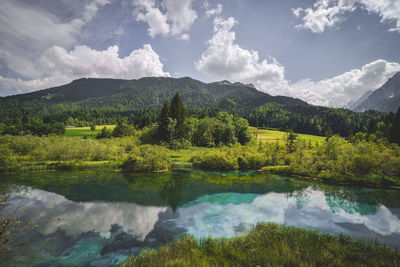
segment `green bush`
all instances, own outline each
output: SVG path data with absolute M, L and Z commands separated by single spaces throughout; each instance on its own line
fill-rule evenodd
M 163 147 L 154 145 L 142 145 L 132 150 L 127 159 L 122 163 L 121 167 L 124 171 L 133 172 L 149 172 L 162 171 L 170 169 L 172 161 L 169 150 Z
M 246 152 L 239 156 L 238 157 L 238 165 L 240 170 L 252 170 L 259 169 L 266 165 L 266 157 L 264 154 L 255 152 Z
M 204 169 L 219 170 L 226 171 L 233 170 L 237 170 L 239 167 L 238 162 L 236 157 L 233 157 L 227 154 L 226 152 L 222 151 L 211 151 L 213 152 L 208 152 L 200 154 L 192 158 L 193 166 L 197 168 Z
M 176 150 L 181 149 L 188 149 L 192 146 L 190 141 L 182 138 L 183 139 L 174 139 L 170 145 L 170 149 Z
M 43 138 L 42 141 L 29 155 L 33 159 L 40 161 L 91 161 L 110 160 L 115 159 L 123 153 L 122 148 L 116 144 L 111 142 L 105 143 L 90 139 L 59 137 L 52 137 L 48 138 Z
M 14 153 L 9 149 L 8 148 L 1 145 L 0 146 L 0 172 L 3 172 L 7 170 L 11 167 L 16 163 L 16 161 Z
M 238 145 L 233 147 L 223 147 L 216 151 L 208 151 L 204 152 L 192 157 L 193 166 L 199 168 L 203 169 L 222 170 L 228 171 L 229 170 L 239 170 L 259 169 L 267 164 L 267 158 L 266 154 L 262 152 L 258 152 L 257 148 L 253 146 L 242 146 Z

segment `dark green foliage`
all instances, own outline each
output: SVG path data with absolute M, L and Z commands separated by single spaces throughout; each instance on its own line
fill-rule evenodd
M 119 137 L 130 136 L 135 135 L 136 132 L 134 127 L 123 122 L 119 122 L 112 132 L 112 136 L 115 137 Z
M 179 240 L 155 250 L 145 250 L 138 256 L 132 256 L 122 263 L 121 267 L 146 266 L 272 266 L 398 266 L 400 262 L 400 253 L 387 247 L 352 239 L 351 237 L 342 235 L 323 234 L 316 231 L 290 226 L 280 225 L 273 223 L 263 223 L 257 225 L 248 235 L 229 239 L 223 238 L 218 239 L 208 238 L 197 240 L 193 237 L 186 236 Z
M 294 130 L 290 129 L 289 130 L 287 134 L 286 143 L 288 153 L 292 153 L 294 149 L 294 145 L 297 138 L 297 135 L 292 131 Z
M 95 131 L 96 127 L 97 126 L 93 123 L 90 124 L 90 129 L 92 132 Z
M 113 132 L 113 130 L 109 129 L 106 128 L 108 127 L 103 127 L 103 129 L 101 131 L 96 137 L 98 139 L 110 138 L 112 136 Z
M 128 157 L 121 166 L 124 171 L 131 172 L 147 172 L 164 171 L 168 170 L 171 166 L 172 161 L 168 149 L 160 146 L 148 145 L 142 145 L 132 150 Z
M 274 103 L 269 103 L 261 107 L 259 107 L 246 116 L 249 121 L 250 125 L 264 127 L 276 128 L 281 130 L 285 130 L 289 128 L 293 129 L 296 133 L 304 133 L 325 136 L 326 134 L 331 135 L 327 130 L 331 129 L 332 134 L 338 134 L 345 137 L 349 135 L 349 133 L 366 132 L 370 120 L 373 119 L 377 122 L 384 122 L 387 116 L 384 113 L 375 111 L 368 111 L 361 113 L 354 112 L 346 109 L 339 109 L 308 105 L 285 105 Z M 376 130 L 384 136 L 388 123 L 384 123 Z
M 8 148 L 0 144 L 0 173 L 6 171 L 12 166 L 14 165 L 16 161 L 15 158 L 14 153 Z
M 116 124 L 119 120 L 123 119 L 139 128 L 151 125 L 157 121 L 159 110 L 163 102 L 167 101 L 178 93 L 180 99 L 186 106 L 187 115 L 193 115 L 198 118 L 213 117 L 222 111 L 237 113 L 248 120 L 251 126 L 270 127 L 285 130 L 290 128 L 299 133 L 305 133 L 319 135 L 325 135 L 328 128 L 332 128 L 333 134 L 348 136 L 359 131 L 366 132 L 371 118 L 377 122 L 377 137 L 388 137 L 391 121 L 384 113 L 371 111 L 358 113 L 345 109 L 336 109 L 309 105 L 300 100 L 288 97 L 278 96 L 274 97 L 242 84 L 216 83 L 207 84 L 188 78 L 175 79 L 171 78 L 145 78 L 137 80 L 85 79 L 76 80 L 67 85 L 22 95 L 0 98 L 0 133 L 16 135 L 27 134 L 46 135 L 50 133 L 61 133 L 53 127 L 55 122 L 60 122 L 76 126 L 88 126 L 91 122 L 97 125 L 108 124 Z M 177 121 L 176 138 L 186 138 L 182 132 L 182 120 L 173 115 Z M 239 143 L 245 143 L 240 138 Z M 178 105 L 178 110 L 183 106 Z
M 158 120 L 158 125 L 157 136 L 158 136 L 157 140 L 167 142 L 169 142 L 171 138 L 169 129 L 170 111 L 170 106 L 168 101 L 166 101 L 163 106 L 160 112 Z
M 395 143 L 400 144 L 400 107 L 399 107 L 395 117 L 393 120 L 392 125 L 390 132 L 389 141 Z
M 248 122 L 244 119 L 236 115 L 234 117 L 226 112 L 221 112 L 217 114 L 216 118 L 211 118 L 207 117 L 199 120 L 196 128 L 194 132 L 192 141 L 195 145 L 200 146 L 210 147 L 224 145 L 233 145 L 238 141 L 243 145 L 249 142 L 251 138 L 248 126 Z
M 233 117 L 233 123 L 234 127 L 235 135 L 238 141 L 241 145 L 245 145 L 246 144 L 251 140 L 251 136 L 250 134 L 248 121 L 246 119 L 239 117 L 236 113 Z
M 176 93 L 172 99 L 171 102 L 170 110 L 170 114 L 171 118 L 176 120 L 176 123 L 174 135 L 173 139 L 179 139 L 183 137 L 184 135 L 184 126 L 185 116 L 186 118 L 185 110 L 180 98 L 179 93 Z

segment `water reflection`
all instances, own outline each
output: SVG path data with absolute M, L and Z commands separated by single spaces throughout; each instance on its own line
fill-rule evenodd
M 35 189 L 33 190 L 28 190 L 21 195 L 15 196 L 20 204 L 19 212 L 23 218 L 29 219 L 42 225 L 39 229 L 44 234 L 50 234 L 61 229 L 68 235 L 76 236 L 90 231 L 94 231 L 105 236 L 110 235 L 110 226 L 116 224 L 124 227 L 128 233 L 135 235 L 138 239 L 143 240 L 149 232 L 153 230 L 155 223 L 158 221 L 159 213 L 166 211 L 167 207 L 140 206 L 134 203 L 116 203 L 94 202 L 73 202 L 58 194 L 48 192 L 41 190 Z M 49 218 L 57 218 L 51 223 L 45 223 Z
M 9 262 L 18 265 L 42 264 L 47 265 L 84 265 L 105 266 L 113 265 L 131 254 L 139 253 L 142 248 L 156 247 L 163 243 L 170 242 L 184 232 L 200 237 L 204 236 L 225 237 L 241 235 L 246 233 L 257 223 L 266 221 L 306 227 L 337 234 L 344 233 L 363 239 L 375 239 L 396 248 L 400 248 L 400 193 L 392 190 L 378 190 L 314 184 L 285 177 L 260 175 L 249 173 L 225 173 L 198 171 L 194 170 L 155 174 L 124 174 L 116 172 L 69 172 L 41 173 L 6 176 L 3 180 L 18 185 L 26 190 L 15 194 L 10 209 L 19 207 L 19 213 L 24 221 L 33 221 L 41 226 L 38 230 L 26 236 L 20 246 L 19 251 L 24 251 L 24 255 L 11 255 Z M 60 219 L 49 223 L 47 218 L 56 218 Z
M 396 247 L 400 246 L 400 219 L 383 205 L 376 206 L 360 203 L 355 203 L 339 197 L 334 198 L 321 191 L 316 191 L 310 187 L 302 192 L 301 197 L 282 193 L 269 193 L 256 196 L 248 196 L 241 194 L 223 193 L 210 196 L 203 196 L 187 204 L 178 210 L 179 216 L 175 221 L 177 225 L 186 229 L 188 233 L 200 237 L 210 236 L 223 237 L 231 237 L 243 233 L 243 225 L 249 228 L 260 222 L 273 222 L 306 227 L 337 234 L 346 233 L 356 237 L 384 242 Z

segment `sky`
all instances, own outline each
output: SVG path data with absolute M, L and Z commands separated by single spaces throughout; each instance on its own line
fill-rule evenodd
M 134 79 L 150 76 L 181 77 L 189 76 L 204 82 L 227 80 L 234 82 L 252 83 L 258 90 L 274 95 L 285 95 L 299 98 L 311 104 L 336 107 L 343 107 L 350 101 L 356 100 L 367 91 L 377 89 L 400 70 L 400 0 L 218 0 L 1 0 L 0 5 L 0 96 L 4 96 L 30 92 L 64 84 L 82 77 Z

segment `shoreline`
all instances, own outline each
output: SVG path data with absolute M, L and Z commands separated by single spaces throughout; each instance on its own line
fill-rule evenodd
M 97 170 L 107 170 L 119 172 L 123 172 L 118 161 L 103 161 L 99 162 L 95 161 L 88 161 L 83 163 L 69 162 L 53 162 L 45 164 L 40 164 L 24 165 L 14 169 L 14 170 L 3 172 L 3 174 L 12 174 L 45 172 L 66 171 L 74 171 Z M 293 173 L 282 171 L 275 171 L 267 168 L 273 166 L 270 166 L 259 169 L 251 170 L 260 174 L 270 174 L 281 175 L 296 179 L 310 182 L 341 186 L 349 186 L 370 188 L 400 190 L 400 186 L 394 185 L 375 184 L 359 182 L 348 182 L 330 181 L 326 179 Z M 159 170 L 144 172 L 134 172 L 137 173 L 161 173 L 179 170 L 192 170 L 196 169 L 208 171 L 216 171 L 212 169 L 204 169 L 191 167 L 187 168 L 177 165 L 172 164 L 172 168 L 168 169 Z M 223 172 L 230 172 L 228 171 L 220 171 Z

